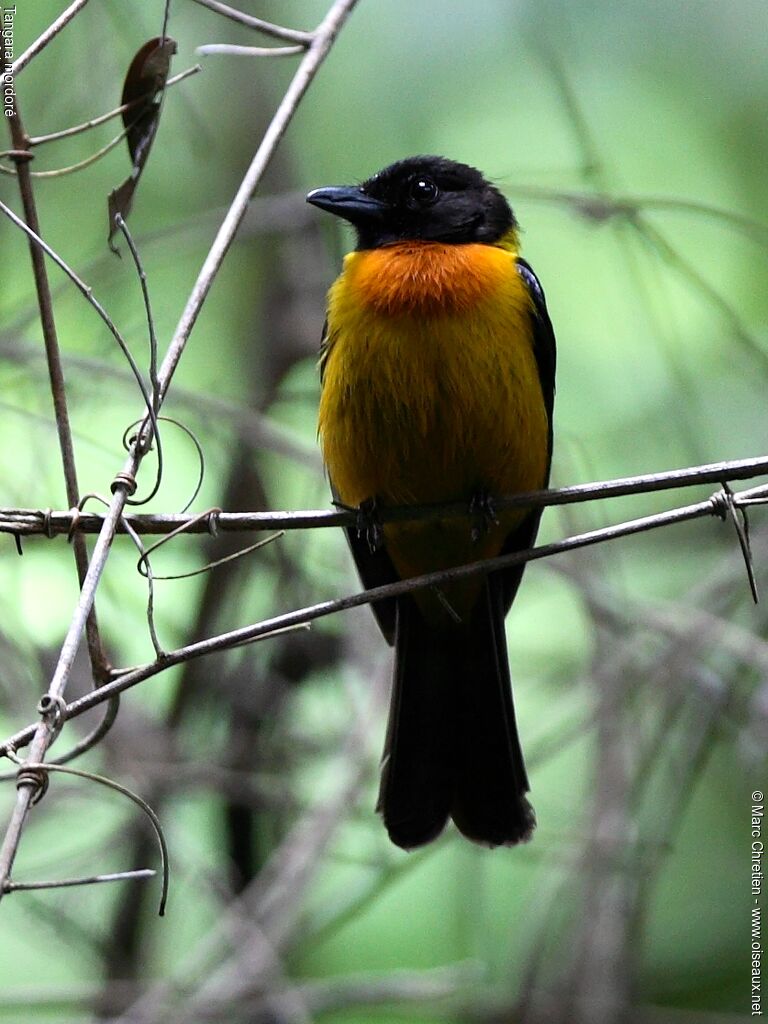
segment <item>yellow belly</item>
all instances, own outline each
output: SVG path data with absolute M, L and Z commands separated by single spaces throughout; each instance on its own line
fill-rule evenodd
M 404 248 L 399 260 L 385 249 L 350 254 L 329 298 L 329 346 L 325 356 L 319 427 L 325 463 L 339 499 L 353 507 L 372 497 L 384 506 L 469 499 L 482 490 L 496 496 L 543 487 L 548 459 L 548 424 L 532 343 L 530 299 L 516 270 L 513 252 L 489 246 L 450 246 L 448 262 L 423 244 Z M 400 576 L 407 577 L 495 555 L 523 514 L 507 512 L 475 543 L 467 521 L 440 520 L 430 523 L 385 525 L 385 545 Z M 460 617 L 464 617 L 477 596 L 479 582 L 444 589 L 445 597 Z M 425 612 L 435 614 L 435 597 L 424 593 L 418 598 Z

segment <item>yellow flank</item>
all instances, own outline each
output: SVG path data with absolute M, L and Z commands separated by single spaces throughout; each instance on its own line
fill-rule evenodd
M 499 245 L 412 242 L 352 253 L 345 258 L 343 272 L 330 291 L 319 427 L 325 465 L 339 499 L 352 507 L 374 497 L 382 506 L 469 499 L 479 492 L 501 495 L 543 487 L 548 457 L 548 423 L 532 345 L 531 300 L 515 266 L 514 237 Z M 494 555 L 525 513 L 508 511 L 474 543 L 467 521 L 385 525 L 385 546 L 400 576 L 407 577 Z M 434 621 L 446 621 L 446 603 L 457 617 L 466 618 L 481 584 L 470 581 L 442 589 L 442 600 L 424 591 L 417 598 L 425 615 Z

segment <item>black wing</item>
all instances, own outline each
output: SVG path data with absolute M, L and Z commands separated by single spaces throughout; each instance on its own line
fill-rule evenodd
M 528 262 L 517 258 L 517 269 L 526 286 L 533 303 L 532 319 L 533 323 L 534 350 L 548 421 L 548 456 L 544 486 L 548 485 L 552 453 L 556 360 L 556 342 L 553 328 L 547 310 L 544 292 L 538 279 Z M 539 525 L 542 509 L 532 511 L 506 539 L 501 555 L 533 547 Z M 504 608 L 508 610 L 516 594 L 525 568 L 524 564 L 504 571 L 496 575 L 501 580 Z
M 543 289 L 533 270 L 525 260 L 517 258 L 517 269 L 526 286 L 534 305 L 534 351 L 550 426 L 549 453 L 551 460 L 552 440 L 552 425 L 555 389 L 556 357 L 556 341 L 552 325 L 548 313 Z

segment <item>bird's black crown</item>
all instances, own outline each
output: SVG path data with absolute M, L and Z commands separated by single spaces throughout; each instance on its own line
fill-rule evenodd
M 407 240 L 417 240 L 459 244 L 476 242 L 494 244 L 517 225 L 512 211 L 503 195 L 474 167 L 436 156 L 415 156 L 393 163 L 358 186 L 336 186 L 314 190 L 306 197 L 309 202 L 351 222 L 358 232 L 358 249 L 368 249 Z

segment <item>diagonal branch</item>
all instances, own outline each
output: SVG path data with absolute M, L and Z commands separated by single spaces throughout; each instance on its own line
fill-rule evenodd
M 722 518 L 721 495 L 719 491 L 707 500 L 568 537 L 545 545 L 390 583 L 339 598 L 321 602 L 196 642 L 169 652 L 154 662 L 123 672 L 101 687 L 66 705 L 65 718 L 74 718 L 109 698 L 177 664 L 273 636 L 278 632 L 300 628 L 313 621 L 346 610 L 400 596 L 421 589 L 439 586 L 475 575 L 482 575 L 577 549 L 675 524 L 711 516 Z M 35 727 L 29 726 L 0 743 L 0 754 L 26 745 L 34 735 Z
M 76 135 L 98 126 L 146 102 L 147 96 L 141 96 L 117 107 L 102 115 L 92 118 L 85 122 L 45 135 L 29 138 L 29 146 L 34 147 Z M 168 79 L 165 84 L 166 89 L 201 71 L 203 66 L 197 64 Z
M 271 37 L 296 43 L 306 47 L 312 43 L 314 34 L 279 26 L 250 15 L 216 0 L 194 0 L 201 6 L 205 7 L 214 12 Z
M 34 57 L 46 47 L 87 4 L 89 0 L 75 0 L 16 60 L 11 69 L 11 75 L 14 79 Z
M 158 374 L 157 409 L 161 405 L 202 306 L 247 209 L 251 196 L 258 185 L 275 150 L 305 93 L 326 57 L 357 0 L 335 0 L 325 17 L 312 35 L 312 40 L 258 148 L 219 230 L 199 274 Z M 150 430 L 141 431 L 130 455 L 112 483 L 113 497 L 95 546 L 88 572 L 48 690 L 49 701 L 59 703 L 66 688 L 74 659 L 109 553 L 122 514 L 129 497 L 135 490 L 135 476 L 151 439 Z M 0 900 L 11 873 L 21 835 L 34 793 L 34 787 L 21 781 L 17 789 L 17 799 L 0 851 Z M 55 737 L 54 723 L 44 716 L 37 728 L 29 750 L 30 761 L 43 761 L 48 748 Z

